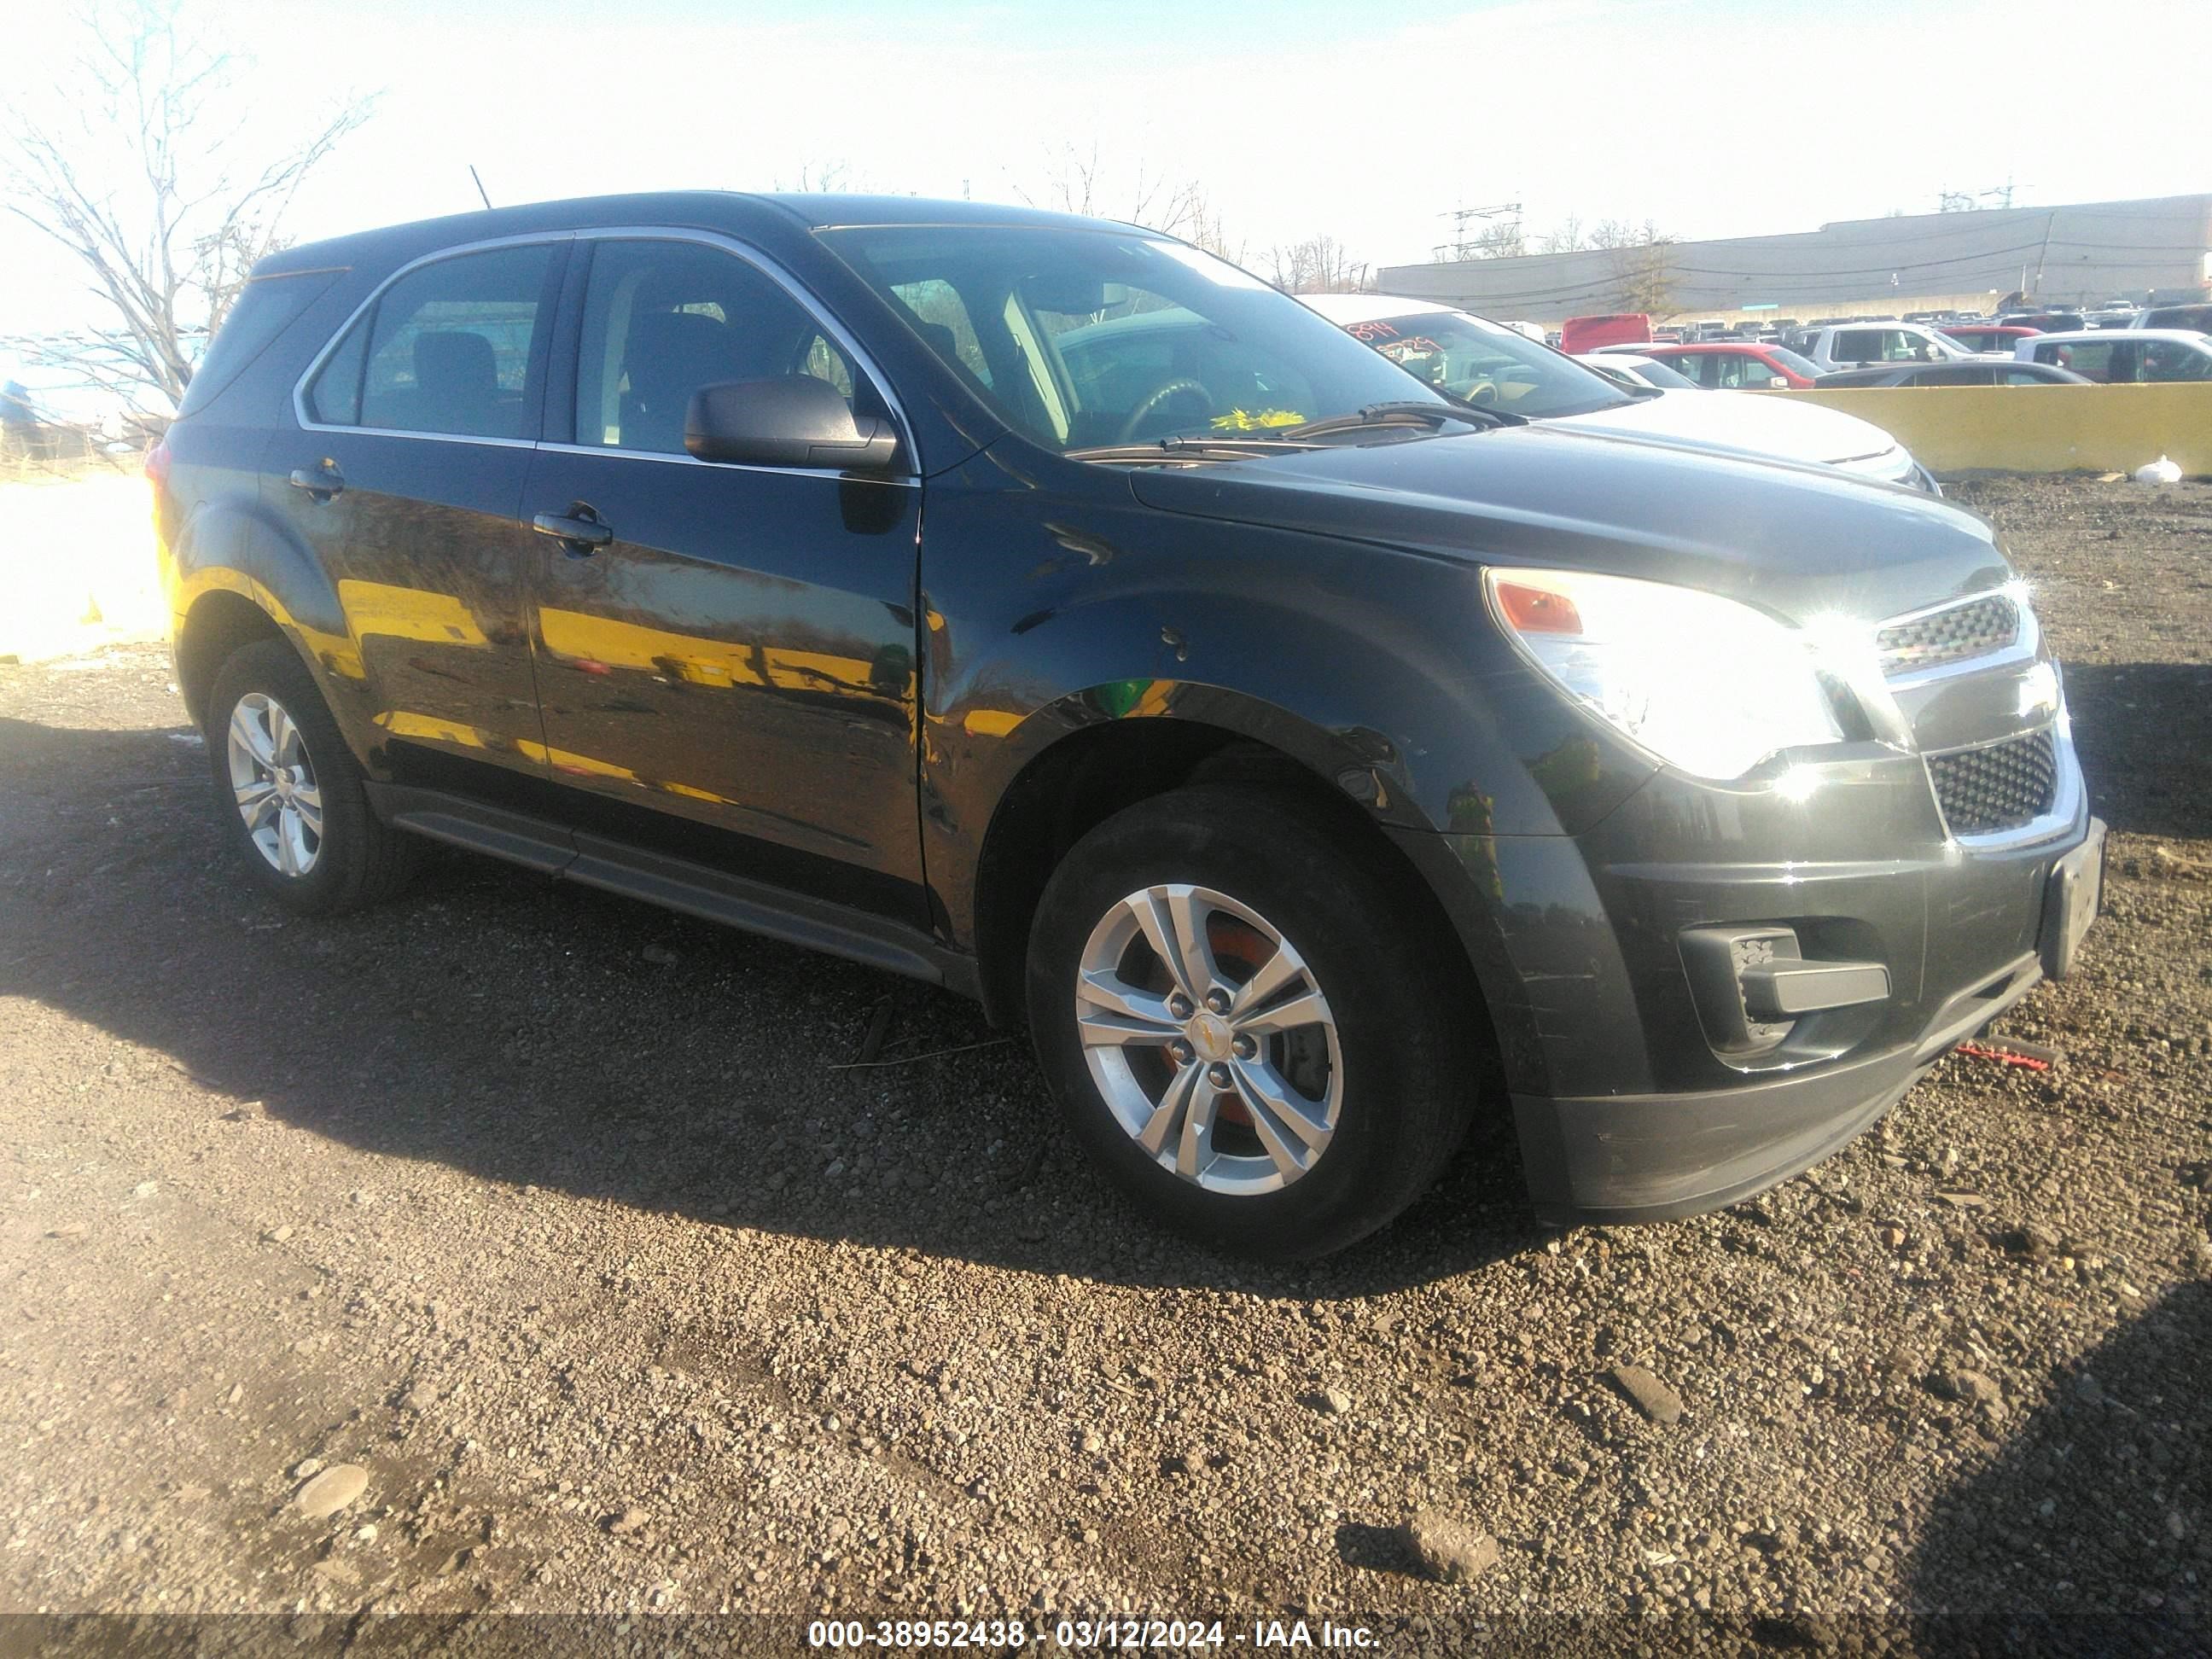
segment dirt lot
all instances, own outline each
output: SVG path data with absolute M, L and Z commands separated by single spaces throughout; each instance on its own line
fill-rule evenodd
M 2098 807 L 2116 832 L 2109 908 L 2075 980 L 2037 991 L 2006 1028 L 2063 1054 L 2047 1073 L 1954 1056 L 1874 1134 L 1752 1206 L 1680 1224 L 1545 1235 L 1524 1218 L 1508 1142 L 1483 1137 L 1440 1190 L 1381 1240 L 1316 1267 L 1261 1271 L 1165 1239 L 1121 1209 L 1044 1116 L 1032 1062 L 958 1000 L 875 974 L 453 854 L 395 907 L 308 925 L 249 898 L 217 856 L 204 764 L 155 647 L 0 672 L 0 1611 L 769 1613 L 732 1642 L 795 1641 L 808 1617 L 1021 1617 L 1117 1611 L 1224 1620 L 1224 1648 L 1249 1646 L 1255 1620 L 1364 1620 L 1388 1652 L 1518 1646 L 1656 1651 L 1789 1644 L 1930 1651 L 2199 1651 L 2212 1573 L 2212 488 L 2021 481 L 1960 489 L 2006 530 L 2060 647 Z M 1420 1577 L 1394 1529 L 1426 1504 L 1496 1536 L 1499 1559 L 1469 1584 Z M 298 1501 L 314 1465 L 358 1467 L 366 1489 L 321 1519 Z M 1633 1363 L 1680 1398 L 1679 1421 L 1650 1420 L 1609 1379 Z M 896 1011 L 883 1065 L 844 1070 L 883 1000 Z

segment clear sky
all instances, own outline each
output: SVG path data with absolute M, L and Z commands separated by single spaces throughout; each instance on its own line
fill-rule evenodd
M 1265 269 L 1267 248 L 1325 232 L 1374 264 L 1419 260 L 1449 234 L 1449 209 L 1519 201 L 1532 234 L 1565 218 L 1646 220 L 1685 238 L 1808 229 L 1826 220 L 1934 210 L 1938 191 L 2014 185 L 2028 205 L 2212 190 L 2212 125 L 2202 66 L 2205 0 L 1516 0 L 1398 6 L 1383 0 L 1127 0 L 1107 5 L 933 3 L 931 0 L 813 0 L 805 4 L 678 0 L 535 0 L 472 5 L 450 0 L 228 0 L 201 8 L 212 29 L 254 59 L 255 105 L 241 137 L 284 131 L 316 98 L 350 87 L 382 92 L 377 116 L 317 173 L 288 222 L 300 239 L 474 207 L 473 161 L 498 203 L 681 185 L 772 188 L 835 167 L 851 185 L 904 192 L 1050 203 L 1057 154 L 1097 152 L 1103 178 L 1096 210 L 1127 214 L 1143 178 L 1199 183 L 1249 263 Z M 0 225 L 0 334 L 88 317 L 69 271 L 19 225 Z M 11 21 L 13 99 L 47 95 L 37 70 L 61 49 L 55 7 Z

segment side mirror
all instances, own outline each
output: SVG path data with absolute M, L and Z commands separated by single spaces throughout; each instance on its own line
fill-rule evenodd
M 826 382 L 807 374 L 767 380 L 704 385 L 693 392 L 687 411 L 684 448 L 697 460 L 760 465 L 878 471 L 892 465 L 900 449 L 896 428 L 880 416 L 855 416 L 842 396 Z
M 1790 384 L 1786 377 L 1780 375 L 1771 376 L 1768 383 L 1771 389 L 1787 389 Z

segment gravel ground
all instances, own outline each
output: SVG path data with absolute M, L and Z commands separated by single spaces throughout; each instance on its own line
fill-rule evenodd
M 1266 1270 L 1218 1259 L 1149 1231 L 1112 1197 L 1045 1117 L 1031 1060 L 951 996 L 454 854 L 394 907 L 311 925 L 251 898 L 218 859 L 203 769 L 158 647 L 0 672 L 0 1611 L 311 1615 L 388 1613 L 777 1614 L 722 1630 L 735 1645 L 797 1641 L 805 1619 L 1139 1613 L 1222 1619 L 1224 1648 L 1251 1646 L 1256 1620 L 1364 1622 L 1384 1651 L 1818 1646 L 1899 1651 L 2200 1651 L 2212 1559 L 2212 489 L 2028 479 L 1960 487 L 2005 530 L 2058 642 L 2098 808 L 2115 830 L 2108 908 L 2074 980 L 2038 990 L 2005 1028 L 2062 1054 L 2047 1073 L 1954 1056 L 1873 1134 L 1753 1204 L 1678 1224 L 1545 1234 L 1525 1218 L 1509 1141 L 1488 1134 L 1396 1229 L 1330 1263 Z M 885 1065 L 848 1066 L 886 1004 Z

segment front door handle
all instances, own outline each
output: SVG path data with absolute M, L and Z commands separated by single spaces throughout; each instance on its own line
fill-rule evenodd
M 615 532 L 586 507 L 578 505 L 568 514 L 538 514 L 532 520 L 532 528 L 538 533 L 558 539 L 574 555 L 588 555 L 611 542 Z
M 314 469 L 295 469 L 291 471 L 289 481 L 292 487 L 305 492 L 317 503 L 326 502 L 345 489 L 345 480 L 334 461 L 325 460 Z

